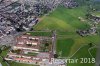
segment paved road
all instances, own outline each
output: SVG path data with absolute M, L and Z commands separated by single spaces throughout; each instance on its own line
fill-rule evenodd
M 53 49 L 52 47 L 53 50 L 53 53 L 56 54 L 56 31 L 57 30 L 53 31 L 52 41 L 53 45 Z
M 97 51 L 96 63 L 96 65 L 94 66 L 100 66 L 100 44 L 99 47 Z

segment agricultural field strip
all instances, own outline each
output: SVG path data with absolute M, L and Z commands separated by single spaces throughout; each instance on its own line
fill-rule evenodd
M 78 37 L 79 38 L 79 36 L 77 35 L 74 36 L 74 35 L 58 35 L 58 38 L 71 38 L 74 37 L 74 38 L 77 38 Z M 81 38 L 81 37 L 80 38 Z

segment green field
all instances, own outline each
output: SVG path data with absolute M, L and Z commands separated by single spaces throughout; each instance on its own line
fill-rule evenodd
M 79 29 L 88 29 L 90 27 L 87 21 L 87 20 L 83 22 L 78 19 L 78 17 L 86 18 L 85 17 L 86 12 L 87 14 L 86 10 L 86 6 L 81 6 L 83 7 L 79 7 L 74 9 L 67 9 L 63 7 L 60 7 L 56 9 L 56 10 L 49 15 L 47 16 L 42 17 L 42 21 L 35 26 L 34 29 L 35 30 L 47 30 L 45 29 L 52 30 L 56 30 L 57 32 L 57 40 L 63 40 L 62 44 L 66 44 L 66 46 L 67 46 L 64 50 L 62 46 L 62 51 L 66 52 L 65 54 L 64 57 L 65 55 L 68 56 L 69 54 L 69 56 L 73 54 L 79 47 L 85 44 L 92 43 L 96 44 L 100 42 L 99 40 L 100 40 L 99 36 L 97 35 L 93 35 L 85 37 L 82 37 L 77 34 L 76 35 L 76 30 Z M 67 44 L 69 44 L 69 42 L 64 40 L 67 38 L 67 39 L 69 38 L 73 40 L 74 42 L 71 47 L 70 49 L 70 53 L 69 51 L 68 54 L 66 51 L 68 46 L 70 47 L 70 45 L 68 45 Z M 57 44 L 57 48 L 60 48 L 59 43 L 61 41 L 58 41 Z M 58 52 L 60 52 L 59 50 Z M 67 55 L 66 54 L 67 53 Z
M 46 36 L 51 37 L 52 35 L 53 34 L 49 31 L 36 31 L 32 32 L 27 32 L 27 34 L 29 34 L 33 36 Z
M 73 55 L 81 46 L 91 43 L 95 44 L 95 45 L 99 43 L 100 41 L 99 42 L 100 38 L 99 38 L 100 36 L 98 35 L 91 35 L 86 37 L 82 37 L 77 34 L 76 31 L 76 30 L 81 29 L 86 29 L 90 28 L 90 25 L 88 24 L 88 20 L 85 19 L 85 14 L 87 13 L 87 9 L 86 11 L 87 7 L 85 6 L 81 6 L 79 7 L 78 7 L 74 9 L 67 9 L 63 7 L 61 7 L 57 8 L 54 12 L 50 13 L 50 15 L 42 17 L 42 19 L 34 28 L 34 30 L 56 30 L 57 32 L 57 44 L 56 46 L 57 52 L 60 56 L 61 57 L 69 57 Z M 84 52 L 88 50 L 84 47 L 82 50 L 81 48 L 81 52 L 78 52 L 76 57 L 82 55 L 84 55 Z M 82 17 L 82 18 L 86 20 L 84 22 L 79 20 L 78 17 Z M 79 65 L 78 64 L 74 65 L 70 64 L 67 66 L 76 66 L 80 66 L 80 63 Z M 87 66 L 94 66 L 94 64 L 90 64 Z M 87 55 L 90 53 L 86 53 L 87 56 L 85 57 L 89 56 L 90 58 L 90 55 Z M 83 66 L 85 65 L 83 63 L 83 65 L 81 64 Z M 95 52 L 94 50 L 93 52 Z
M 87 9 L 85 7 L 81 7 L 73 9 L 67 9 L 63 7 L 58 7 L 60 8 L 57 8 L 54 12 L 50 13 L 50 15 L 42 17 L 43 20 L 36 26 L 35 27 L 34 29 L 37 30 L 44 30 L 49 29 L 61 31 L 72 31 L 70 32 L 76 31 L 74 30 L 78 28 L 79 30 L 79 28 L 82 29 L 88 28 L 90 26 L 86 23 L 88 22 L 83 22 L 79 21 L 78 17 L 83 17 L 84 19 L 85 15 L 84 13 L 86 13 L 85 9 Z
M 94 48 L 90 50 L 91 53 L 94 58 L 96 58 L 96 53 L 97 55 L 98 48 Z
M 14 66 L 37 66 L 39 65 L 34 65 L 22 63 L 19 63 L 13 62 L 9 65 Z
M 94 12 L 93 15 L 100 17 L 100 12 Z
M 76 53 L 72 58 L 73 59 L 78 59 L 78 63 L 68 63 L 68 65 L 66 66 L 95 66 L 95 62 L 93 57 L 93 60 L 90 54 L 89 55 L 88 49 L 90 48 L 89 45 L 84 45 L 86 46 L 81 47 L 79 51 L 77 52 Z M 81 58 L 82 58 L 86 59 L 84 58 L 89 59 L 90 57 L 90 62 L 89 60 L 87 61 L 88 60 L 82 61 Z M 94 55 L 95 55 L 95 53 L 91 53 Z M 95 50 L 91 51 L 94 52 L 95 52 Z
M 68 56 L 68 55 L 70 52 L 71 48 L 74 43 L 73 39 L 58 39 L 57 42 L 57 50 L 58 54 L 62 57 L 64 57 Z M 66 44 L 66 42 L 67 42 L 67 43 Z M 60 51 L 60 52 L 59 53 L 59 51 Z

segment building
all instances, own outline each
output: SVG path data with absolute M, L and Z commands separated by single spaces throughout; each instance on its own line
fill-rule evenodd
M 52 49 L 53 51 L 52 47 L 53 47 L 51 43 L 49 47 L 49 45 L 47 46 L 46 47 L 48 48 L 43 47 L 45 46 L 45 42 L 48 42 L 48 45 L 50 40 L 51 41 L 50 44 L 52 41 L 52 37 L 49 37 L 37 36 L 25 35 L 27 34 L 23 35 L 22 35 L 15 38 L 15 44 L 17 45 L 13 46 L 12 47 L 12 48 L 8 54 L 7 55 L 5 59 L 5 60 L 18 62 L 22 63 L 33 64 L 42 66 L 46 65 L 44 66 L 64 66 L 65 64 L 64 60 L 63 62 L 58 61 L 60 62 L 57 61 L 57 58 L 55 63 L 54 61 L 53 63 L 52 59 L 54 59 L 54 55 Z M 45 48 L 46 51 L 44 51 Z

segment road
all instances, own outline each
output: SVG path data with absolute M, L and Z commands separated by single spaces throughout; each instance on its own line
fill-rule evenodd
M 52 40 L 53 47 L 52 50 L 55 55 L 56 53 L 56 31 L 57 30 L 53 31 Z
M 97 51 L 96 62 L 95 66 L 100 66 L 100 44 L 99 47 Z

